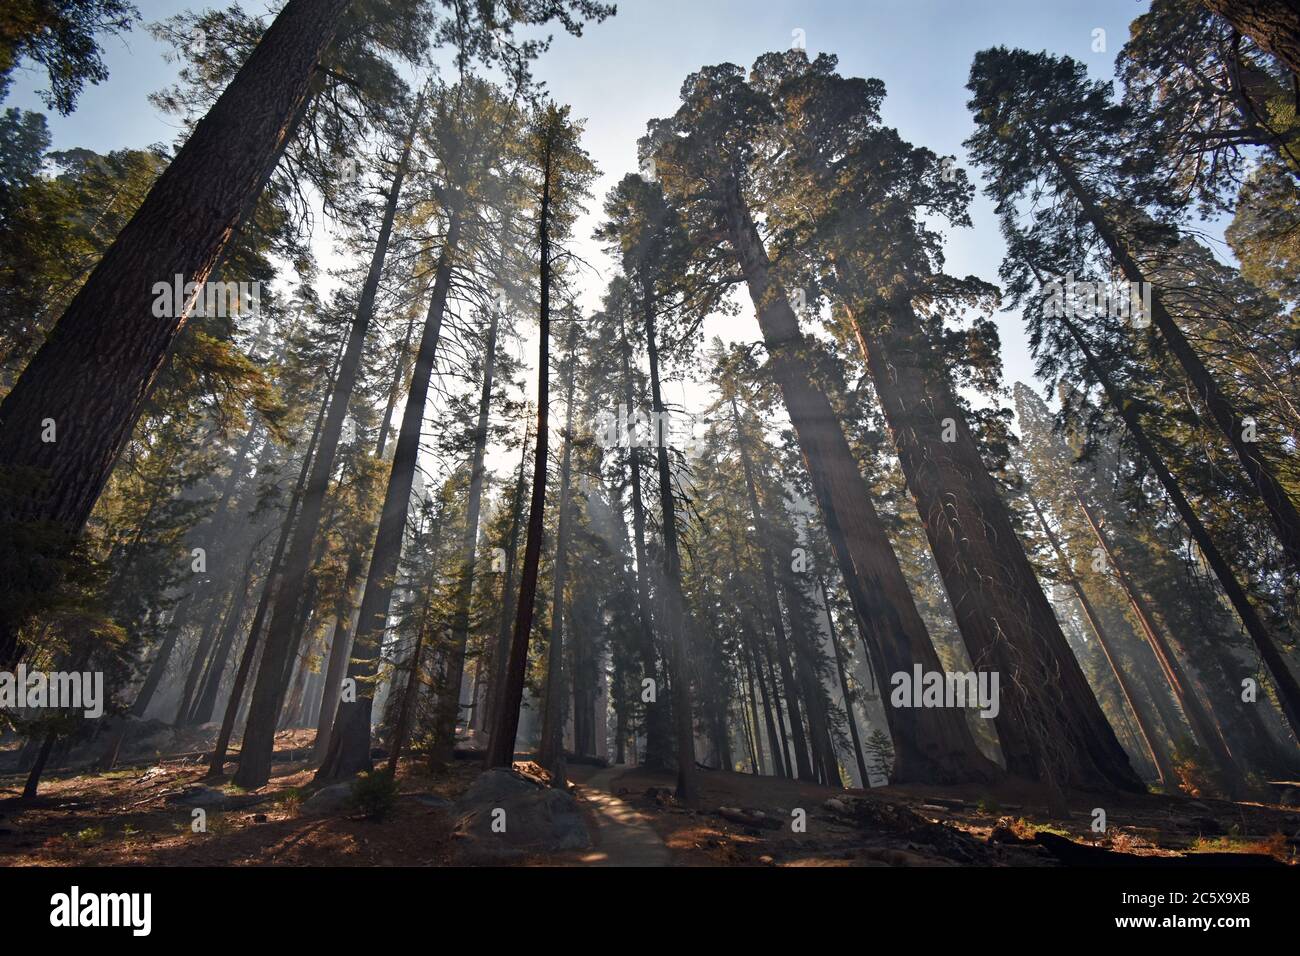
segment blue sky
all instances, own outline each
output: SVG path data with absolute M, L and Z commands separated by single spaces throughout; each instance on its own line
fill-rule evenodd
M 579 225 L 583 254 L 599 267 L 606 264 L 593 243 L 587 241 L 603 193 L 626 172 L 636 168 L 635 143 L 648 118 L 672 113 L 683 77 L 703 64 L 727 61 L 748 65 L 763 51 L 789 47 L 795 30 L 802 30 L 809 54 L 836 53 L 843 73 L 879 77 L 889 90 L 882 115 L 908 139 L 965 163 L 961 144 L 971 131 L 964 84 L 975 51 L 997 44 L 1047 50 L 1080 58 L 1097 78 L 1111 78 L 1115 54 L 1127 36 L 1129 22 L 1147 7 L 1136 0 L 1037 0 L 805 0 L 622 0 L 616 17 L 587 28 L 582 39 L 560 35 L 535 70 L 557 100 L 572 104 L 575 116 L 587 118 L 586 146 L 602 171 L 590 221 Z M 82 146 L 100 151 L 174 140 L 176 124 L 153 108 L 146 96 L 174 82 L 176 66 L 163 60 L 164 49 L 141 28 L 124 38 L 106 40 L 106 61 L 112 75 L 104 84 L 86 89 L 72 117 L 49 116 L 55 149 Z M 952 231 L 947 242 L 948 271 L 996 280 L 1002 245 L 990 204 L 980 197 L 973 208 L 974 228 Z M 1007 381 L 1030 380 L 1032 367 L 1017 316 L 1000 316 Z M 7 104 L 45 111 L 36 93 L 44 78 L 35 72 L 18 75 Z M 752 315 L 712 322 L 705 331 L 731 339 L 758 339 Z M 182 0 L 136 0 L 146 23 L 202 5 Z M 585 300 L 595 306 L 603 280 L 592 277 Z M 1105 30 L 1105 52 L 1093 52 L 1094 30 Z M 328 242 L 323 235 L 318 248 L 328 264 Z M 255 0 L 246 7 L 260 11 L 267 5 Z

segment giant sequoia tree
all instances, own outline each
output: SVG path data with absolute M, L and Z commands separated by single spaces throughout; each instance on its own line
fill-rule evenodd
M 652 122 L 643 148 L 655 161 L 667 193 L 683 205 L 688 231 L 699 238 L 699 253 L 693 264 L 717 281 L 729 281 L 732 268 L 740 269 L 758 318 L 774 376 L 782 392 L 835 553 L 864 633 L 871 633 L 878 642 L 872 653 L 884 685 L 895 672 L 910 672 L 914 662 L 937 671 L 937 658 L 922 625 L 836 416 L 813 371 L 806 339 L 755 222 L 751 193 L 761 193 L 762 142 L 758 135 L 775 117 L 762 96 L 747 85 L 738 67 L 722 65 L 698 72 L 683 85 L 683 105 L 672 119 Z M 986 777 L 991 770 L 976 748 L 961 713 L 941 709 L 890 712 L 901 728 L 893 737 L 899 750 L 898 773 L 913 779 L 966 779 Z M 728 255 L 720 257 L 706 238 L 725 241 Z
M 773 225 L 814 260 L 825 257 L 826 283 L 840 304 L 864 358 L 971 657 L 977 668 L 998 671 L 1009 684 L 997 722 L 1001 749 L 1011 771 L 1059 783 L 1103 777 L 1123 787 L 1137 783 L 1068 645 L 1017 536 L 1008 510 L 984 462 L 967 414 L 956 399 L 942 353 L 931 340 L 917 310 L 938 311 L 947 300 L 982 291 L 977 283 L 943 276 L 940 238 L 924 225 L 924 215 L 964 225 L 970 186 L 929 151 L 912 147 L 878 122 L 878 105 L 884 90 L 878 82 L 842 78 L 833 72 L 834 60 L 824 56 L 809 65 L 799 53 L 764 57 L 754 68 L 754 85 L 768 92 L 781 119 L 771 130 L 783 161 L 774 168 Z

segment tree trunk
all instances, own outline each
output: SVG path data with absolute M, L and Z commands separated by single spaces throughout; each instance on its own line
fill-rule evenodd
M 798 700 L 797 686 L 790 662 L 790 649 L 778 600 L 778 591 L 773 568 L 773 557 L 767 546 L 768 523 L 758 500 L 751 462 L 734 393 L 730 400 L 733 423 L 737 438 L 737 446 L 744 476 L 752 519 L 756 530 L 764 588 L 766 611 L 776 642 L 777 656 L 790 717 L 792 739 L 798 778 L 802 780 L 815 780 Z
M 505 548 L 504 575 L 501 598 L 501 611 L 498 621 L 498 632 L 492 659 L 492 678 L 489 685 L 486 728 L 489 739 L 496 725 L 499 704 L 506 679 L 510 646 L 511 628 L 516 610 L 517 598 L 514 576 L 526 475 L 525 471 L 529 437 L 529 423 L 525 422 L 525 431 L 521 445 L 521 458 L 511 504 L 510 528 Z
M 844 662 L 843 652 L 832 615 L 828 592 L 824 578 L 819 580 L 819 584 L 837 669 L 849 729 L 861 783 L 863 788 L 870 788 L 870 779 L 863 752 Z
M 1169 643 L 1163 630 L 1158 625 L 1145 599 L 1119 563 L 1101 526 L 1077 488 L 1074 493 L 1081 509 L 1106 558 L 1108 564 L 1126 595 L 1174 696 L 1186 716 L 1197 738 L 1210 755 L 1231 799 L 1240 799 L 1249 788 L 1213 716 L 1209 713 L 1202 699 L 1203 690 L 1194 685 Z
M 831 716 L 827 708 L 826 686 L 822 682 L 822 664 L 825 658 L 815 639 L 815 632 L 810 626 L 810 620 L 800 615 L 794 622 L 794 657 L 800 670 L 800 679 L 803 685 L 803 696 L 808 703 L 810 746 L 822 768 L 822 782 L 829 787 L 844 787 L 844 779 L 840 774 L 840 758 L 831 735 Z M 804 593 L 796 584 L 787 584 L 790 606 Z
M 642 489 L 640 450 L 634 427 L 635 393 L 631 370 L 631 348 L 624 317 L 620 312 L 620 335 L 624 401 L 627 411 L 628 446 L 627 459 L 630 476 L 630 495 L 633 513 L 633 543 L 636 568 L 637 602 L 639 633 L 638 649 L 643 669 L 643 679 L 654 680 L 656 687 L 662 683 L 657 663 L 654 632 L 651 618 L 646 547 L 646 519 Z M 646 750 L 643 766 L 656 769 L 666 765 L 669 748 L 669 735 L 664 708 L 657 706 L 657 701 L 647 702 L 645 714 Z
M 749 634 L 745 643 L 745 650 L 748 655 L 750 672 L 757 679 L 758 689 L 762 696 L 764 725 L 768 744 L 767 750 L 771 757 L 774 775 L 781 777 L 790 777 L 782 756 L 780 741 L 773 715 L 772 698 L 759 657 L 755 652 L 753 646 L 754 636 Z
M 349 553 L 344 585 L 335 609 L 335 620 L 325 674 L 321 686 L 312 758 L 315 762 L 323 759 L 328 747 L 343 680 L 352 647 L 352 622 L 359 584 L 366 556 L 362 545 L 355 543 Z
M 770 263 L 749 213 L 736 190 L 727 210 L 731 242 L 745 277 L 771 359 L 772 373 L 780 388 L 793 425 L 833 551 L 839 565 L 881 686 L 888 686 L 893 673 L 911 673 L 914 662 L 927 671 L 941 671 L 940 663 L 854 458 L 826 395 L 816 386 L 797 319 L 783 293 L 770 274 Z M 886 708 L 896 758 L 896 782 L 985 782 L 997 776 L 999 769 L 980 753 L 963 714 L 950 708 Z
M 668 665 L 672 675 L 672 703 L 676 734 L 677 778 L 676 796 L 684 802 L 694 797 L 696 772 L 686 609 L 682 588 L 676 510 L 665 432 L 665 411 L 661 397 L 654 300 L 648 289 L 643 289 L 644 328 L 649 360 L 652 410 L 655 414 L 655 432 L 653 439 L 656 450 L 664 547 L 665 619 L 663 623 L 667 638 Z
M 460 219 L 452 212 L 443 249 L 440 255 L 435 281 L 417 355 L 384 500 L 359 615 L 352 658 L 346 674 L 357 683 L 357 700 L 339 702 L 329 747 L 316 779 L 321 781 L 340 780 L 371 768 L 370 730 L 374 691 L 373 681 L 396 578 L 408 514 L 424 418 L 459 239 Z
M 781 777 L 792 777 L 792 773 L 788 772 L 789 750 L 784 739 L 783 717 L 779 716 L 774 721 L 772 694 L 768 686 L 761 660 L 753 647 L 759 639 L 755 635 L 748 612 L 742 606 L 742 627 L 741 642 L 743 650 L 748 656 L 751 675 L 756 675 L 762 693 L 767 736 L 775 774 Z M 741 565 L 734 533 L 729 536 L 729 552 L 733 568 L 739 573 Z M 781 723 L 781 734 L 778 742 L 777 725 Z M 757 734 L 757 718 L 755 718 L 755 726 Z M 782 756 L 783 748 L 785 752 L 784 760 Z
M 616 712 L 615 755 L 614 761 L 616 765 L 624 765 L 626 761 L 626 744 L 628 732 L 628 725 L 626 705 L 620 703 L 615 705 Z M 616 663 L 615 678 L 615 684 L 619 687 L 624 687 L 624 677 L 621 666 Z
M 419 679 L 421 668 L 421 658 L 432 598 L 433 573 L 425 582 L 425 597 L 415 643 L 408 664 L 409 668 L 398 717 L 391 744 L 389 760 L 385 772 L 391 778 L 395 776 L 400 757 L 408 736 L 411 717 L 419 691 Z M 431 572 L 435 569 L 431 563 Z
M 550 228 L 552 173 L 550 144 L 548 140 L 543 165 L 543 184 L 538 220 L 539 256 L 539 317 L 537 441 L 529 516 L 514 629 L 485 762 L 488 767 L 512 766 L 526 674 L 527 654 L 535 610 L 537 583 L 544 532 L 544 519 L 549 433 L 549 361 L 551 260 Z
M 244 700 L 244 693 L 258 655 L 260 633 L 268 610 L 279 585 L 280 569 L 312 467 L 312 462 L 323 430 L 328 404 L 323 400 L 304 456 L 265 578 L 261 596 L 250 627 L 209 767 L 209 775 L 218 777 L 223 775 L 226 756 L 235 725 Z M 341 353 L 334 361 L 325 394 L 331 392 L 341 359 Z
M 187 723 L 195 690 L 208 662 L 208 657 L 218 629 L 228 617 L 222 613 L 226 594 L 214 594 L 192 659 L 187 674 L 178 708 L 172 724 L 179 727 Z M 227 615 L 230 609 L 226 606 Z
M 388 191 L 383 219 L 331 398 L 312 472 L 302 499 L 301 511 L 284 565 L 283 582 L 277 593 L 243 739 L 240 766 L 234 782 L 250 790 L 263 786 L 269 778 L 275 732 L 280 709 L 286 669 L 300 637 L 295 626 L 299 618 L 300 600 L 310 568 L 310 557 L 334 465 L 337 448 L 350 398 L 361 371 L 361 360 L 402 186 L 407 173 L 412 144 L 423 106 L 423 94 L 416 105 L 394 176 Z
M 21 799 L 26 800 L 32 799 L 37 795 L 39 783 L 58 735 L 53 731 L 47 731 L 43 739 L 33 764 L 26 779 Z
M 129 436 L 152 383 L 194 305 L 191 298 L 177 314 L 156 316 L 151 305 L 153 284 L 179 275 L 201 287 L 272 170 L 294 119 L 309 96 L 313 71 L 351 0 L 292 0 L 281 10 L 240 70 L 187 140 L 85 282 L 0 407 L 0 459 L 13 473 L 44 479 L 27 492 L 0 501 L 0 526 L 12 523 L 47 523 L 65 533 L 64 548 L 79 534 Z M 0 620 L 0 667 L 16 655 L 18 619 Z M 58 442 L 40 441 L 45 419 L 56 421 Z
M 391 382 L 377 439 L 375 458 L 383 460 L 396 404 L 401 388 L 406 357 L 409 353 L 410 343 L 415 329 L 417 313 L 413 310 L 407 325 L 402 342 L 398 350 L 398 355 L 393 378 Z
M 821 782 L 826 785 L 841 788 L 843 784 L 838 771 L 838 760 L 831 738 L 824 691 L 820 678 L 816 654 L 806 620 L 795 614 L 791 614 L 791 627 L 794 638 L 795 663 L 806 704 L 810 752 L 820 769 Z M 788 606 L 794 610 L 796 594 L 794 585 L 787 583 L 786 590 Z
M 424 630 L 422 625 L 408 665 L 409 669 L 406 686 L 404 690 L 396 726 L 393 733 L 388 762 L 385 768 L 385 774 L 391 778 L 395 776 L 398 764 L 407 739 L 415 697 L 418 693 L 421 658 L 423 647 Z
M 233 643 L 240 626 L 249 593 L 252 589 L 257 547 L 254 545 L 246 566 L 243 578 L 238 586 L 235 601 L 223 624 L 220 638 L 200 687 L 200 694 L 187 719 L 187 723 L 200 725 L 211 721 Z
M 875 330 L 859 311 L 853 323 L 910 490 L 975 669 L 1000 673 L 1001 709 L 994 719 L 1008 771 L 1059 789 L 1068 785 L 1096 786 L 1099 780 L 1132 792 L 1145 789 L 1104 715 L 1070 647 L 1019 540 L 1002 497 L 984 465 L 974 436 L 906 296 L 880 303 L 883 313 Z
M 752 774 L 758 776 L 763 774 L 763 765 L 758 742 L 759 728 L 753 680 L 743 655 L 738 655 L 736 661 L 739 671 L 738 691 L 740 698 L 738 703 L 742 734 Z
M 770 699 L 775 710 L 775 717 L 784 764 L 783 775 L 790 779 L 794 778 L 795 765 L 791 757 L 789 739 L 786 729 L 787 723 L 782 701 L 782 695 L 777 685 L 777 671 L 772 659 L 771 648 L 764 642 L 762 646 L 763 654 L 762 663 L 766 664 L 767 681 L 766 686 L 770 691 Z
M 193 592 L 187 592 L 178 602 L 162 642 L 155 654 L 145 678 L 128 713 L 132 717 L 143 717 L 160 683 L 179 637 L 185 626 L 192 604 Z M 94 766 L 98 772 L 107 773 L 113 770 L 128 728 L 127 719 L 118 720 L 112 740 Z
M 484 463 L 488 434 L 500 308 L 493 307 L 485 345 L 483 379 L 475 431 L 463 538 L 461 544 L 461 565 L 454 601 L 454 617 L 447 666 L 448 683 L 442 688 L 434 734 L 432 762 L 435 766 L 447 763 L 452 759 L 456 728 L 459 718 L 459 702 L 470 623 L 470 616 L 476 570 L 481 503 L 486 473 Z
M 1300 77 L 1300 11 L 1292 0 L 1203 0 L 1205 6 L 1228 21 L 1237 31 L 1249 37 L 1264 50 L 1274 55 L 1285 64 L 1294 77 Z
M 345 674 L 353 642 L 353 618 L 362 595 L 358 593 L 366 567 L 365 539 L 369 538 L 374 521 L 368 521 L 362 540 L 354 541 L 349 551 L 344 581 L 335 610 L 335 621 L 326 672 L 322 681 L 316 721 L 316 733 L 313 745 L 312 760 L 319 763 L 327 752 L 341 690 L 341 683 Z M 404 366 L 416 322 L 414 311 L 408 322 L 397 360 L 376 442 L 375 459 L 383 462 L 396 403 L 404 377 Z M 368 480 L 358 496 L 363 502 L 368 502 L 370 485 Z
M 1300 684 L 1249 599 L 1247 593 L 1148 436 L 1134 405 L 1114 383 L 1075 324 L 1063 317 L 1062 322 L 1080 350 L 1089 370 L 1102 387 L 1112 407 L 1122 419 L 1140 454 L 1151 468 L 1186 526 L 1191 537 L 1215 575 L 1272 677 L 1285 718 L 1295 736 L 1300 740 Z
M 154 657 L 144 681 L 129 712 L 132 716 L 143 717 L 162 679 L 178 639 L 188 620 L 188 612 L 193 608 L 193 592 L 189 592 L 180 599 L 181 606 L 176 609 L 168 626 L 168 630 Z
M 552 613 L 539 762 L 551 772 L 552 786 L 563 788 L 567 785 L 565 755 L 563 743 L 565 686 L 564 673 L 564 618 L 568 552 L 570 478 L 571 474 L 575 384 L 577 363 L 576 348 L 578 325 L 576 316 L 571 315 L 567 347 L 568 361 L 566 388 L 566 418 L 562 451 L 558 506 L 559 512 L 553 571 Z

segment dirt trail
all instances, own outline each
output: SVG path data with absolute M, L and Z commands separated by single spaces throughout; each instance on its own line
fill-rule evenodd
M 643 815 L 611 792 L 613 782 L 625 769 L 617 767 L 600 771 L 578 786 L 579 795 L 594 810 L 597 821 L 597 847 L 580 858 L 583 864 L 593 866 L 656 867 L 672 865 L 671 854 L 661 837 L 654 830 Z

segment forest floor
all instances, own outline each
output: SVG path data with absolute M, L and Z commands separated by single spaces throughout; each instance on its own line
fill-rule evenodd
M 1090 863 L 1137 862 L 1296 862 L 1300 849 L 1300 807 L 1165 796 L 1071 795 L 1069 819 L 1051 815 L 1034 787 L 1010 784 L 995 788 L 891 786 L 865 792 L 715 770 L 698 772 L 699 796 L 687 807 L 673 799 L 674 776 L 669 772 L 570 764 L 569 777 L 594 839 L 592 848 L 525 859 L 523 865 L 604 866 L 840 866 L 1061 865 L 1061 858 Z M 328 866 L 443 865 L 452 862 L 455 816 L 451 804 L 482 771 L 477 760 L 459 760 L 435 775 L 420 760 L 403 760 L 397 779 L 399 796 L 390 815 L 378 823 L 347 812 L 312 816 L 301 810 L 312 790 L 311 730 L 279 733 L 271 783 L 251 794 L 222 781 L 206 780 L 202 754 L 163 756 L 103 773 L 51 770 L 34 800 L 22 801 L 23 774 L 0 774 L 0 866 L 121 865 L 251 865 Z M 219 789 L 227 799 L 206 811 L 206 832 L 193 832 L 193 806 L 184 802 L 200 786 Z M 1107 814 L 1106 833 L 1092 833 L 1094 810 L 1100 803 Z
M 1039 832 L 1062 837 L 1082 846 L 1121 854 L 1130 859 L 1191 857 L 1188 862 L 1208 861 L 1220 854 L 1238 854 L 1295 863 L 1300 855 L 1300 808 L 1158 795 L 1131 796 L 1072 794 L 1068 820 L 1050 813 L 1036 787 L 1011 782 L 998 787 L 891 786 L 869 790 L 840 790 L 797 781 L 702 769 L 697 775 L 699 795 L 689 808 L 673 799 L 674 774 L 614 767 L 587 781 L 610 788 L 629 808 L 642 814 L 667 845 L 674 865 L 837 866 L 1061 865 L 1057 855 L 1033 839 Z M 723 807 L 764 812 L 754 823 L 722 817 L 716 812 Z M 1093 809 L 1103 802 L 1108 824 L 1105 834 L 1092 833 Z M 576 782 L 594 776 L 592 767 L 570 767 L 569 777 Z M 797 833 L 792 825 L 797 808 L 805 811 L 806 827 Z M 1126 862 L 1103 856 L 1089 863 Z

